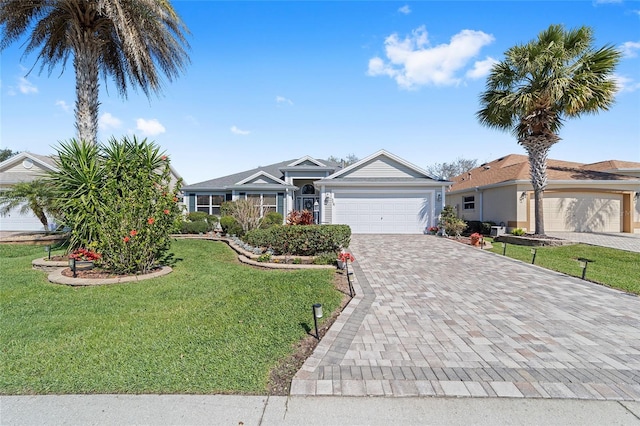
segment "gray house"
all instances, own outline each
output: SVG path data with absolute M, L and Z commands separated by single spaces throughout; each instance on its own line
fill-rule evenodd
M 201 211 L 215 215 L 220 215 L 220 205 L 225 201 L 244 199 L 253 199 L 262 206 L 263 212 L 276 211 L 286 216 L 291 210 L 307 210 L 316 212 L 319 224 L 349 224 L 354 233 L 389 233 L 412 234 L 422 233 L 430 226 L 435 225 L 443 204 L 445 189 L 451 183 L 433 179 L 422 169 L 386 151 L 381 150 L 345 168 L 341 168 L 339 164 L 306 156 L 295 160 L 286 161 L 182 187 L 188 212 Z

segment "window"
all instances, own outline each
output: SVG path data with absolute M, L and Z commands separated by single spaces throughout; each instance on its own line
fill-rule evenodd
M 262 216 L 271 211 L 277 211 L 277 198 L 276 194 L 247 194 L 247 199 L 251 200 L 257 204 L 261 206 L 261 212 Z
M 466 196 L 464 197 L 463 198 L 463 209 L 466 210 L 474 210 L 475 208 L 475 196 Z
M 305 184 L 302 188 L 302 194 L 304 195 L 315 194 L 315 189 L 313 185 L 311 184 Z
M 226 198 L 222 195 L 196 195 L 196 211 L 203 212 L 212 215 L 220 216 L 220 207 Z

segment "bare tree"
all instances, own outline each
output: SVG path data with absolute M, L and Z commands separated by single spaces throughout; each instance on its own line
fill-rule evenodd
M 460 157 L 452 162 L 436 163 L 426 167 L 426 171 L 433 177 L 439 179 L 450 180 L 454 177 L 469 171 L 477 166 L 478 160 L 476 159 L 465 159 Z
M 339 163 L 344 167 L 346 167 L 355 163 L 360 159 L 352 153 L 343 158 L 340 158 L 333 155 L 327 158 L 327 161 L 331 161 L 334 162 Z
M 240 225 L 245 233 L 254 229 L 260 228 L 263 218 L 259 201 L 248 199 L 243 200 L 239 200 L 229 203 L 228 207 L 228 214 L 234 218 Z

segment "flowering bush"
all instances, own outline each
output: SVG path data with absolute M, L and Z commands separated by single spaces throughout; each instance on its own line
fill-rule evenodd
M 135 138 L 124 137 L 121 141 L 112 138 L 105 146 L 96 146 L 73 140 L 62 145 L 58 152 L 58 167 L 60 171 L 53 174 L 53 182 L 63 202 L 62 209 L 65 213 L 65 224 L 72 228 L 71 249 L 91 247 L 101 254 L 102 267 L 116 273 L 124 274 L 145 273 L 169 259 L 170 233 L 179 219 L 181 212 L 178 195 L 181 182 L 173 182 L 169 160 L 155 143 Z M 90 172 L 86 179 L 76 179 L 76 175 L 85 169 Z
M 100 259 L 102 256 L 98 253 L 85 248 L 79 248 L 72 252 L 68 257 L 80 261 L 94 261 Z
M 343 251 L 339 254 L 338 259 L 339 261 L 344 262 L 350 261 L 353 262 L 356 260 L 354 256 L 351 253 Z
M 478 233 L 474 233 L 470 235 L 470 242 L 473 246 L 474 245 L 478 244 L 481 239 L 482 239 L 482 235 Z
M 439 228 L 436 226 L 432 226 L 428 228 L 428 232 L 432 234 L 436 234 L 438 232 Z
M 295 210 L 292 210 L 287 217 L 287 225 L 312 225 L 314 221 L 313 213 L 308 210 L 299 211 Z

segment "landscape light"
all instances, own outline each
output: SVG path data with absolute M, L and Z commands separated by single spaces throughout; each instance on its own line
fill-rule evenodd
M 531 264 L 534 264 L 535 262 L 536 256 L 536 252 L 537 252 L 536 248 L 532 248 L 531 251 L 532 256 L 532 260 Z
M 318 319 L 323 317 L 323 314 L 322 305 L 318 303 L 317 303 L 313 305 L 312 304 L 313 313 L 316 338 L 320 340 L 317 321 Z
M 69 265 L 73 273 L 73 278 L 75 278 L 77 277 L 76 266 L 76 259 L 74 258 L 69 258 Z

